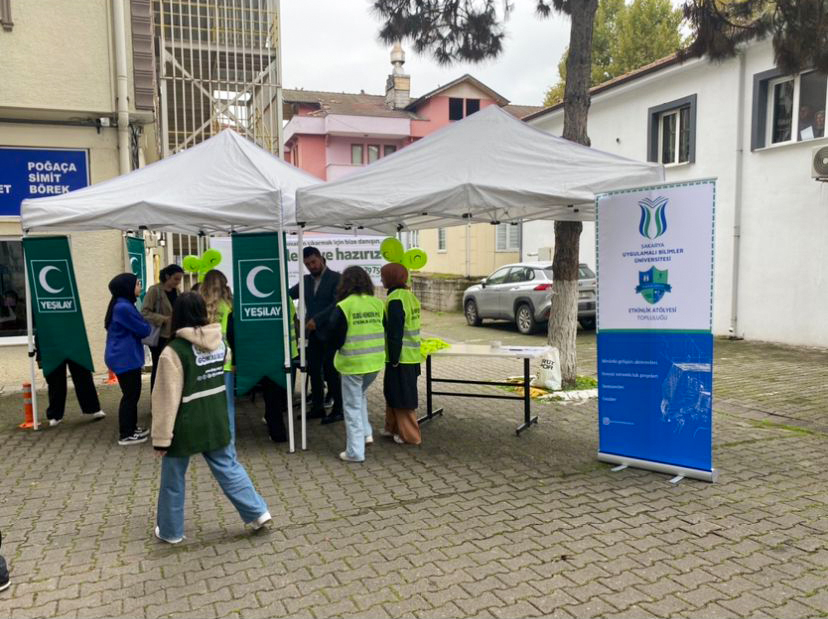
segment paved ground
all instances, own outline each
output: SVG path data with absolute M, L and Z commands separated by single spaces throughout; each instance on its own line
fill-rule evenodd
M 277 525 L 265 534 L 248 534 L 200 461 L 189 472 L 186 542 L 177 548 L 160 544 L 150 535 L 160 466 L 149 446 L 121 448 L 116 445 L 116 389 L 101 388 L 108 419 L 94 424 L 81 419 L 73 402 L 62 426 L 35 433 L 18 430 L 20 395 L 0 397 L 0 526 L 14 584 L 0 596 L 0 617 L 176 617 L 357 616 L 488 617 L 557 616 L 808 617 L 828 615 L 828 352 L 721 341 L 716 347 L 714 460 L 722 475 L 717 484 L 686 480 L 674 488 L 663 475 L 633 470 L 614 473 L 597 461 L 596 403 L 537 405 L 541 424 L 517 438 L 512 431 L 520 416 L 519 405 L 483 399 L 445 399 L 446 416 L 424 427 L 424 446 L 413 449 L 378 440 L 364 465 L 347 465 L 335 459 L 344 444 L 343 426 L 311 426 L 309 451 L 292 455 L 268 442 L 261 423 L 261 402 L 240 404 L 238 452 L 273 513 Z M 428 330 L 454 340 L 536 341 L 502 327 L 471 329 L 461 324 L 462 316 L 428 314 Z M 512 364 L 439 362 L 439 373 L 499 377 L 519 371 Z M 582 372 L 594 374 L 594 336 L 578 337 Z M 371 415 L 377 429 L 381 421 L 381 390 L 373 387 Z

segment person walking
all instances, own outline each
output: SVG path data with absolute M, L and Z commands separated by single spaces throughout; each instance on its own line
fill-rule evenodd
M 337 292 L 337 305 L 331 316 L 330 344 L 336 351 L 334 362 L 337 371 L 341 374 L 343 405 L 347 440 L 346 451 L 340 453 L 340 459 L 350 462 L 362 462 L 365 458 L 365 445 L 373 443 L 372 428 L 368 417 L 366 392 L 384 366 L 385 358 L 384 309 L 383 302 L 375 297 L 373 283 L 365 270 L 357 266 L 350 266 L 343 272 Z
M 8 568 L 5 558 L 0 554 L 0 592 L 1 592 L 9 588 L 11 584 Z M 2 533 L 0 533 L 0 547 L 2 547 Z
M 151 390 L 154 386 L 157 370 L 158 360 L 162 351 L 171 337 L 171 322 L 172 308 L 179 293 L 178 288 L 181 283 L 184 271 L 181 267 L 175 264 L 170 264 L 159 272 L 160 283 L 154 285 L 149 288 L 144 298 L 141 312 L 147 321 L 154 327 L 160 328 L 157 345 L 149 346 L 152 360 L 151 379 Z
M 386 358 L 383 388 L 386 404 L 385 426 L 382 435 L 393 439 L 396 443 L 418 445 L 422 442 L 416 411 L 418 404 L 418 378 L 420 374 L 421 353 L 420 318 L 421 309 L 419 301 L 407 286 L 408 270 L 400 264 L 390 263 L 381 268 L 381 279 L 388 292 L 386 299 Z
M 303 261 L 309 273 L 304 276 L 304 299 L 306 310 L 307 354 L 306 360 L 308 373 L 311 381 L 312 401 L 308 418 L 321 418 L 321 424 L 327 424 L 343 420 L 342 395 L 339 375 L 334 364 L 335 349 L 329 345 L 327 339 L 330 316 L 336 305 L 336 292 L 340 279 L 340 273 L 327 268 L 324 258 L 316 247 L 308 246 L 303 249 Z M 325 383 L 327 383 L 328 395 L 332 397 L 333 405 L 330 413 L 326 418 L 325 411 Z M 290 289 L 289 293 L 292 299 L 298 299 L 298 283 Z
M 162 457 L 161 473 L 155 534 L 159 539 L 175 545 L 184 539 L 184 513 L 186 473 L 191 455 L 202 454 L 214 477 L 245 523 L 257 530 L 272 520 L 266 504 L 256 491 L 246 471 L 238 461 L 232 443 L 225 391 L 224 372 L 226 349 L 219 323 L 209 323 L 205 303 L 199 294 L 189 292 L 179 296 L 174 307 L 171 325 L 174 337 L 160 355 L 157 387 L 152 394 L 153 415 L 152 444 Z
M 149 431 L 137 426 L 137 407 L 141 392 L 142 382 L 141 372 L 144 365 L 144 351 L 141 340 L 150 334 L 151 327 L 135 307 L 135 303 L 141 291 L 141 282 L 133 273 L 122 273 L 111 280 L 108 287 L 112 295 L 105 317 L 104 324 L 107 333 L 105 355 L 106 366 L 117 376 L 122 395 L 119 407 L 119 445 L 126 446 L 146 442 Z

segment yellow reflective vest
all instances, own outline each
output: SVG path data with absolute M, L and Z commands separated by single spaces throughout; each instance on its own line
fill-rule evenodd
M 353 375 L 373 373 L 383 369 L 385 361 L 385 338 L 383 322 L 384 306 L 382 301 L 371 295 L 353 294 L 337 304 L 345 316 L 348 325 L 345 343 L 337 352 L 334 361 L 335 368 L 343 375 Z

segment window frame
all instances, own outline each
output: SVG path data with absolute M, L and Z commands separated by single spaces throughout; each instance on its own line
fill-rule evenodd
M 382 157 L 385 157 L 395 153 L 398 149 L 397 145 L 391 145 L 387 144 L 382 146 Z
M 492 285 L 499 285 L 508 283 L 508 281 L 511 271 L 515 267 L 505 266 L 495 270 L 495 271 L 485 278 L 487 286 Z M 496 274 L 502 271 L 506 271 L 501 281 L 491 282 L 491 278 Z
M 688 117 L 689 130 L 688 143 L 688 154 L 687 161 L 663 164 L 667 166 L 685 165 L 695 163 L 696 157 L 697 111 L 697 94 L 694 94 L 659 105 L 648 108 L 647 161 L 661 163 L 662 117 L 674 112 L 677 114 L 676 141 L 676 150 L 677 160 L 680 153 L 681 133 L 680 121 L 681 117 L 680 111 L 684 108 L 689 108 Z
M 751 151 L 799 143 L 807 143 L 828 138 L 828 130 L 824 131 L 824 135 L 803 140 L 799 140 L 799 104 L 801 96 L 801 76 L 816 71 L 808 68 L 797 75 L 787 74 L 776 68 L 753 74 L 753 88 L 751 126 Z M 773 90 L 776 85 L 790 80 L 794 80 L 794 92 L 791 129 L 791 137 L 788 141 L 771 142 L 773 110 L 772 102 Z M 824 109 L 828 112 L 828 76 L 826 76 L 826 100 Z
M 365 152 L 366 154 L 366 163 L 369 164 L 373 163 L 381 158 L 382 158 L 382 146 L 379 144 L 367 144 Z M 372 160 L 371 157 L 371 149 L 375 149 L 376 154 L 376 158 Z
M 6 336 L 0 335 L 0 348 L 7 346 L 20 346 L 28 344 L 28 334 L 22 335 L 10 335 Z M 16 242 L 20 243 L 22 248 L 22 237 L 13 235 L 0 235 L 0 243 L 5 242 Z M 25 297 L 26 292 L 24 289 L 24 296 L 22 306 L 25 316 L 26 331 L 28 331 L 28 316 L 27 301 Z M 25 258 L 24 256 L 23 268 L 26 268 Z
M 447 252 L 447 239 L 446 230 L 443 226 L 437 229 L 437 247 L 438 253 L 442 253 Z
M 521 239 L 521 226 L 513 224 L 509 222 L 501 222 L 495 226 L 495 251 L 498 253 L 515 253 L 520 251 Z M 500 248 L 498 230 L 501 229 L 505 230 L 505 242 L 503 247 Z M 513 226 L 517 231 L 514 247 L 510 243 L 510 233 Z M 500 227 L 504 225 L 504 229 Z
M 448 121 L 455 122 L 461 120 L 465 117 L 465 99 L 458 97 L 449 97 Z M 459 102 L 459 110 L 460 116 L 456 118 L 453 117 L 453 112 L 452 105 L 458 105 L 457 102 Z
M 481 110 L 481 99 L 477 98 L 464 98 L 464 117 L 468 116 Z M 469 112 L 469 102 L 476 102 L 477 108 L 476 110 Z
M 351 148 L 350 165 L 359 166 L 364 165 L 365 161 L 365 145 L 362 143 L 351 143 Z M 359 163 L 355 163 L 354 158 L 354 149 L 359 147 L 361 161 Z

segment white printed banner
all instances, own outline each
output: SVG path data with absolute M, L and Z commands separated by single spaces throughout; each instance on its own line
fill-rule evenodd
M 600 330 L 636 330 L 647 329 L 697 331 L 710 331 L 712 327 L 713 234 L 715 189 L 715 181 L 697 181 L 601 195 L 597 198 L 598 228 L 597 232 L 599 283 L 598 312 L 598 326 Z

